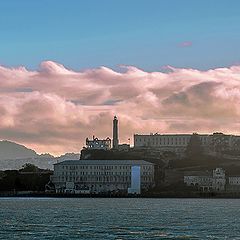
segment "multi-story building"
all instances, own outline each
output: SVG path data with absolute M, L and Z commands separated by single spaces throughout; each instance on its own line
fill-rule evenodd
M 152 148 L 164 151 L 170 151 L 178 153 L 184 153 L 190 141 L 192 134 L 162 134 L 157 133 L 153 134 L 148 134 L 144 135 L 136 134 L 134 136 L 134 148 Z M 212 134 L 197 134 L 201 143 L 201 145 L 205 151 L 219 152 L 231 150 L 240 150 L 240 136 L 230 135 L 226 135 L 222 133 L 216 133 Z
M 225 192 L 225 191 L 229 192 L 238 193 L 239 195 L 240 189 L 240 176 L 226 176 L 225 171 L 224 169 L 220 168 L 218 168 L 214 169 L 211 174 L 209 171 L 200 171 L 184 172 L 184 183 L 188 186 L 193 186 L 200 190 L 205 192 L 209 191 L 214 192 Z
M 140 160 L 68 160 L 55 164 L 54 165 L 54 173 L 51 179 L 55 186 L 56 192 L 89 193 L 96 193 L 113 191 L 118 192 L 127 192 L 128 188 L 131 188 L 132 172 L 132 168 L 138 166 L 140 170 L 140 185 L 142 190 L 146 190 L 154 186 L 154 164 L 146 161 Z
M 192 135 L 190 134 L 161 134 L 155 133 L 157 134 L 143 135 L 135 134 L 134 137 L 134 147 L 137 148 L 142 148 L 144 147 L 149 148 L 153 148 L 158 149 L 164 151 L 170 151 L 178 153 L 181 153 L 185 151 L 188 145 Z M 208 135 L 199 135 L 199 136 L 202 146 L 207 146 L 208 144 Z
M 111 139 L 109 138 L 103 139 L 99 139 L 93 136 L 93 139 L 91 140 L 87 138 L 86 141 L 86 148 L 89 149 L 97 149 L 110 150 L 111 148 Z
M 240 176 L 229 176 L 228 180 L 228 184 L 231 185 L 239 185 L 240 187 Z
M 199 190 L 204 191 L 210 191 L 212 190 L 212 186 L 213 180 L 212 173 L 208 171 L 191 171 L 189 172 L 185 172 L 184 175 L 184 183 L 188 186 L 193 186 L 198 188 Z
M 184 175 L 184 183 L 188 186 L 194 186 L 203 191 L 224 191 L 226 186 L 226 180 L 225 171 L 221 168 L 216 168 L 216 169 L 212 171 L 212 173 L 208 171 L 201 171 L 185 172 Z
M 240 190 L 240 176 L 229 176 L 228 179 L 228 184 L 226 186 L 226 190 L 230 192 L 238 192 L 239 194 Z
M 225 171 L 221 168 L 215 168 L 217 169 L 213 170 L 213 182 L 212 184 L 213 190 L 218 191 L 224 191 L 225 189 L 226 184 L 226 180 Z
M 214 134 L 210 135 L 210 149 L 214 152 L 224 152 L 231 151 L 240 150 L 240 136 L 234 135 L 228 135 L 221 133 L 212 133 Z

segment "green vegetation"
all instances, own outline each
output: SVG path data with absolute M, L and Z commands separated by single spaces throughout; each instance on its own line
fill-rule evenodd
M 197 133 L 193 133 L 195 134 L 192 134 L 191 138 L 186 150 L 186 156 L 189 158 L 193 158 L 198 159 L 202 157 L 203 153 L 203 149 L 201 145 L 201 141 L 198 134 Z
M 45 186 L 49 181 L 50 176 L 52 173 L 51 171 L 47 170 L 40 169 L 35 166 L 31 164 L 25 164 L 22 169 L 18 170 L 12 170 L 2 171 L 0 177 L 0 192 L 17 191 L 43 191 L 45 190 Z

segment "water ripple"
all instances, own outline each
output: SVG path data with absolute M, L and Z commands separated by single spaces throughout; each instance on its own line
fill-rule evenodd
M 107 239 L 122 240 L 143 239 L 239 239 L 240 200 L 236 199 L 146 199 L 103 199 L 83 198 L 79 199 L 29 198 L 0 198 L 0 239 L 61 239 Z

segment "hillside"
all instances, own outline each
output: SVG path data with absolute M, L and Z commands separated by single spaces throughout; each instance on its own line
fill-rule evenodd
M 0 170 L 16 170 L 21 168 L 24 164 L 29 163 L 33 164 L 38 167 L 44 169 L 53 169 L 53 164 L 69 159 L 76 160 L 80 158 L 80 154 L 74 153 L 67 153 L 59 157 L 55 157 L 49 154 L 44 154 L 38 155 L 35 151 L 24 146 L 13 142 L 4 140 L 5 141 L 0 141 Z
M 29 158 L 33 158 L 38 156 L 38 154 L 33 150 L 25 147 L 25 146 L 18 144 L 14 142 L 3 140 L 4 141 L 0 141 L 0 159 L 16 159 Z

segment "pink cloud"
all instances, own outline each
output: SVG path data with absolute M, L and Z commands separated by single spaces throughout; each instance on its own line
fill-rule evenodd
M 181 47 L 191 47 L 192 46 L 192 42 L 190 41 L 186 41 L 182 42 L 178 45 Z
M 112 127 L 112 118 L 115 114 L 119 116 L 120 134 L 120 141 L 125 142 L 136 133 L 145 133 L 156 132 L 163 133 L 200 132 L 209 133 L 215 131 L 223 131 L 229 133 L 239 133 L 240 105 L 240 66 L 234 66 L 227 68 L 219 68 L 206 71 L 169 67 L 170 71 L 164 72 L 147 72 L 132 66 L 125 66 L 126 70 L 122 72 L 117 72 L 105 67 L 80 71 L 71 70 L 58 63 L 48 61 L 42 63 L 37 71 L 29 71 L 23 67 L 17 68 L 9 68 L 0 66 L 0 134 L 1 138 L 19 142 L 40 152 L 49 152 L 55 154 L 59 154 L 69 151 L 79 152 L 85 142 L 85 138 L 93 135 L 104 138 L 111 135 Z

